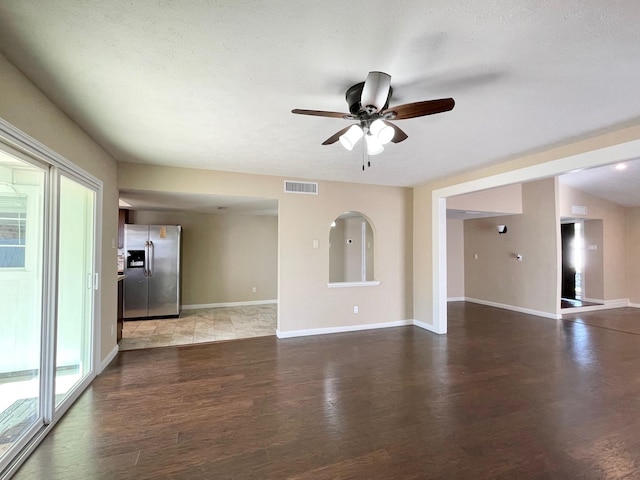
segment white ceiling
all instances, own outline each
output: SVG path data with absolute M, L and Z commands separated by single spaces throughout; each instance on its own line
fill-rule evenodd
M 236 196 L 186 194 L 172 192 L 121 190 L 119 199 L 121 208 L 141 210 L 170 210 L 187 211 L 199 213 L 214 214 L 257 215 L 276 216 L 278 212 L 278 199 L 268 199 L 252 197 Z
M 613 164 L 595 168 L 583 170 L 560 176 L 560 182 L 575 188 L 626 207 L 640 207 L 640 160 L 626 161 L 621 164 Z M 617 169 L 615 165 L 624 165 L 624 169 Z
M 296 0 L 169 1 L 3 0 L 0 4 L 0 48 L 7 58 L 118 160 L 308 178 L 408 186 L 498 162 L 635 121 L 640 118 L 640 28 L 640 1 L 562 0 L 401 1 L 368 0 L 307 2 Z M 321 147 L 321 142 L 347 124 L 344 120 L 291 115 L 292 108 L 346 111 L 344 90 L 365 78 L 370 69 L 391 73 L 394 93 L 391 104 L 454 96 L 457 106 L 449 113 L 397 122 L 410 137 L 403 144 L 389 145 L 366 172 L 361 171 L 361 151 L 346 152 L 339 144 Z

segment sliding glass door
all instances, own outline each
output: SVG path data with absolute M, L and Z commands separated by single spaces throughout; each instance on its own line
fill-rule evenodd
M 94 357 L 94 320 L 95 298 L 98 286 L 96 270 L 96 209 L 99 187 L 67 166 L 61 167 L 24 154 L 0 143 L 0 476 L 8 469 L 14 468 L 12 461 L 20 452 L 33 447 L 33 441 L 59 418 L 95 376 Z
M 93 294 L 96 283 L 94 271 L 94 224 L 95 192 L 81 183 L 64 175 L 60 177 L 59 190 L 58 257 L 57 333 L 55 375 L 55 404 L 57 408 L 91 371 L 92 345 Z
M 42 332 L 43 328 L 44 264 L 45 208 L 47 169 L 5 154 L 0 150 L 0 467 L 7 463 L 13 453 L 18 451 L 44 423 L 42 410 L 41 379 L 43 356 Z

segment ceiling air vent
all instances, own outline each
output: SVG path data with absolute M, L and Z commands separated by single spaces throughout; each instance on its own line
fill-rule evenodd
M 288 193 L 309 194 L 318 195 L 318 183 L 314 182 L 305 182 L 291 181 L 285 180 L 284 185 L 284 191 Z

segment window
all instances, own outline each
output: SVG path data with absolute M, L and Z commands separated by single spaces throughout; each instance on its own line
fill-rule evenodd
M 12 186 L 8 184 L 0 184 L 0 268 L 25 268 L 26 231 L 27 209 L 27 196 L 19 194 L 15 191 L 11 192 Z

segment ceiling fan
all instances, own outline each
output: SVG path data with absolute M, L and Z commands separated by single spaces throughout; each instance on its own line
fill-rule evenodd
M 329 145 L 339 141 L 348 150 L 352 150 L 357 142 L 364 136 L 368 155 L 375 155 L 381 153 L 384 149 L 384 145 L 390 142 L 398 143 L 407 139 L 408 135 L 398 127 L 388 121 L 393 120 L 402 120 L 440 113 L 452 110 L 455 104 L 454 100 L 450 98 L 415 102 L 396 106 L 389 108 L 389 104 L 393 91 L 390 82 L 392 77 L 384 72 L 373 71 L 368 74 L 366 81 L 355 84 L 346 91 L 346 99 L 350 113 L 345 113 L 315 110 L 293 109 L 292 113 L 297 114 L 338 118 L 349 120 L 354 120 L 358 122 L 342 129 L 324 141 L 322 145 Z

